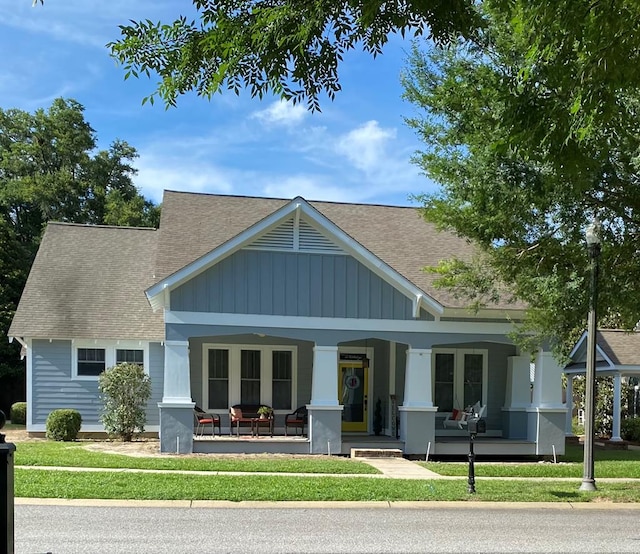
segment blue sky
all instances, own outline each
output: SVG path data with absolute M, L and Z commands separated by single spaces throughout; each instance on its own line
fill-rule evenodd
M 124 68 L 117 66 L 104 45 L 119 38 L 118 25 L 141 19 L 169 22 L 182 13 L 188 16 L 193 9 L 191 0 L 46 0 L 44 6 L 32 6 L 32 0 L 1 0 L 0 5 L 0 108 L 31 111 L 49 107 L 56 97 L 74 98 L 85 107 L 85 118 L 96 131 L 100 148 L 105 150 L 116 137 L 126 141 L 138 150 L 136 185 L 147 198 L 160 202 L 163 189 L 229 194 L 291 198 L 299 195 L 309 199 L 413 206 L 408 195 L 434 191 L 434 187 L 409 160 L 422 145 L 402 119 L 415 113 L 413 107 L 401 99 L 400 75 L 410 44 L 395 37 L 376 60 L 361 52 L 349 53 L 340 69 L 342 89 L 335 101 L 322 100 L 322 113 L 308 113 L 304 107 L 285 104 L 276 99 L 252 99 L 248 93 L 216 95 L 210 102 L 191 94 L 179 98 L 178 107 L 167 110 L 160 103 L 141 105 L 142 98 L 155 90 L 156 77 L 124 80 Z

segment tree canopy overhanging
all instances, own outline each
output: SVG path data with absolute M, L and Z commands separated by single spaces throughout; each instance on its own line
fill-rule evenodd
M 640 293 L 634 283 L 639 260 L 635 245 L 638 232 L 638 166 L 640 158 L 637 125 L 640 77 L 640 4 L 635 0 L 481 0 L 410 0 L 399 2 L 321 0 L 313 3 L 293 0 L 191 0 L 199 15 L 196 22 L 183 17 L 169 23 L 141 21 L 121 26 L 122 39 L 109 43 L 112 55 L 125 67 L 125 76 L 159 75 L 157 89 L 144 100 L 162 99 L 166 106 L 175 106 L 179 96 L 191 90 L 208 99 L 217 92 L 247 88 L 254 97 L 272 93 L 319 110 L 322 93 L 332 99 L 340 89 L 338 70 L 344 52 L 360 48 L 379 55 L 392 32 L 434 39 L 420 43 L 428 52 L 414 51 L 405 77 L 406 97 L 424 112 L 408 121 L 425 141 L 425 150 L 415 161 L 443 188 L 438 194 L 422 196 L 426 218 L 480 243 L 487 257 L 472 266 L 451 259 L 439 268 L 444 284 L 477 301 L 505 293 L 492 287 L 498 275 L 513 295 L 531 305 L 526 331 L 534 331 L 538 339 L 550 339 L 566 346 L 584 325 L 588 300 L 588 261 L 583 242 L 584 226 L 596 215 L 604 224 L 600 310 L 612 324 L 630 328 L 640 319 Z
M 483 13 L 486 26 L 477 39 L 446 48 L 414 49 L 404 78 L 405 96 L 419 109 L 416 116 L 408 119 L 426 145 L 414 160 L 442 187 L 438 193 L 420 196 L 426 219 L 478 242 L 487 256 L 472 265 L 449 259 L 438 268 L 442 286 L 452 287 L 472 299 L 503 294 L 494 287 L 497 277 L 510 286 L 510 293 L 529 304 L 529 316 L 522 331 L 533 331 L 538 340 L 554 340 L 559 351 L 570 347 L 577 329 L 584 329 L 589 301 L 589 262 L 584 237 L 585 226 L 596 216 L 603 224 L 599 310 L 611 324 L 631 329 L 640 319 L 640 290 L 637 279 L 640 257 L 637 246 L 640 229 L 640 195 L 639 182 L 640 129 L 637 124 L 640 99 L 640 38 L 634 29 L 640 18 L 640 4 L 625 1 L 601 2 L 542 2 L 547 11 L 531 7 L 529 2 L 483 1 Z
M 345 52 L 359 47 L 375 56 L 379 54 L 392 33 L 428 36 L 440 44 L 459 36 L 470 36 L 480 23 L 472 0 L 407 0 L 400 2 L 381 2 L 377 0 L 319 0 L 312 2 L 293 0 L 192 0 L 200 21 L 190 20 L 183 16 L 170 23 L 139 21 L 120 26 L 122 38 L 108 44 L 114 58 L 125 67 L 125 77 L 156 74 L 161 78 L 155 91 L 143 100 L 153 102 L 157 96 L 168 106 L 175 106 L 179 96 L 190 91 L 207 98 L 227 88 L 237 93 L 243 88 L 248 88 L 252 96 L 261 97 L 269 92 L 295 102 L 304 102 L 313 110 L 320 110 L 319 95 L 326 94 L 331 100 L 339 89 L 338 67 Z

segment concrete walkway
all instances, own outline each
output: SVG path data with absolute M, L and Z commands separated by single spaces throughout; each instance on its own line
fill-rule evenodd
M 374 458 L 358 457 L 358 461 L 364 462 L 372 466 L 380 471 L 384 477 L 396 479 L 434 479 L 443 478 L 440 475 L 404 458 L 398 457 L 378 457 Z

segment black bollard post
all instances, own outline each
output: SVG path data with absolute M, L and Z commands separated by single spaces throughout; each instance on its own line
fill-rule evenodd
M 14 468 L 13 455 L 16 448 L 14 444 L 5 442 L 5 435 L 0 432 L 0 552 L 3 554 L 13 554 L 14 550 Z M 6 420 L 5 414 L 0 409 L 0 430 L 4 427 Z
M 474 464 L 475 460 L 474 445 L 475 433 L 469 433 L 469 451 L 468 458 L 469 462 L 468 475 L 468 493 L 473 494 L 476 492 L 475 485 L 475 471 Z

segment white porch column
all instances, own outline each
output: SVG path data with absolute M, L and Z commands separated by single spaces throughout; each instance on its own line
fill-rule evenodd
M 550 407 L 554 408 L 563 407 L 561 395 L 562 393 L 562 369 L 553 356 L 551 352 L 540 350 L 536 356 L 535 367 L 535 373 L 533 397 L 533 404 L 537 407 Z
M 532 406 L 528 410 L 528 423 L 527 438 L 536 442 L 536 455 L 563 454 L 565 445 L 566 408 L 562 401 L 562 369 L 551 352 L 540 350 L 537 354 L 535 364 L 535 374 Z
M 308 406 L 309 420 L 309 430 L 310 452 L 321 454 L 340 454 L 342 450 L 342 414 L 343 406 L 339 405 L 338 394 L 338 346 L 320 346 L 316 345 L 313 350 L 314 354 L 313 359 L 311 400 Z
M 314 353 L 313 364 L 311 400 L 311 405 L 334 406 L 338 406 L 338 346 L 315 346 L 313 350 Z
M 410 348 L 406 353 L 405 386 L 403 405 L 399 408 L 400 416 L 400 437 L 404 444 L 404 454 L 424 454 L 429 447 L 429 443 L 435 444 L 435 417 L 437 408 L 433 406 L 432 385 L 432 365 L 431 361 L 432 353 L 431 349 L 416 349 Z
M 403 407 L 433 407 L 432 390 L 432 382 L 431 349 L 410 349 L 406 352 L 406 368 L 404 400 Z
M 523 409 L 531 405 L 530 368 L 530 355 L 524 355 L 522 356 L 511 356 L 508 358 L 507 373 L 507 385 L 505 403 L 505 409 Z
M 189 345 L 188 341 L 165 341 L 164 350 L 165 357 L 164 372 L 164 378 L 163 403 L 192 403 L 190 384 Z
M 521 439 L 527 437 L 528 429 L 528 417 L 527 410 L 531 405 L 531 358 L 529 354 L 515 356 L 510 356 L 507 360 L 507 378 L 504 405 L 502 409 L 503 415 L 503 437 L 511 439 Z
M 620 431 L 621 427 L 621 375 L 617 372 L 614 376 L 613 408 L 613 417 L 611 441 L 621 441 Z
M 189 341 L 164 341 L 164 384 L 162 401 L 158 405 L 160 412 L 160 452 L 174 452 L 180 454 L 193 452 L 193 408 L 195 404 L 191 399 L 190 378 L 189 349 Z
M 567 382 L 565 394 L 566 398 L 566 402 L 567 410 L 565 426 L 565 436 L 573 436 L 572 422 L 573 404 L 573 375 L 567 373 Z

